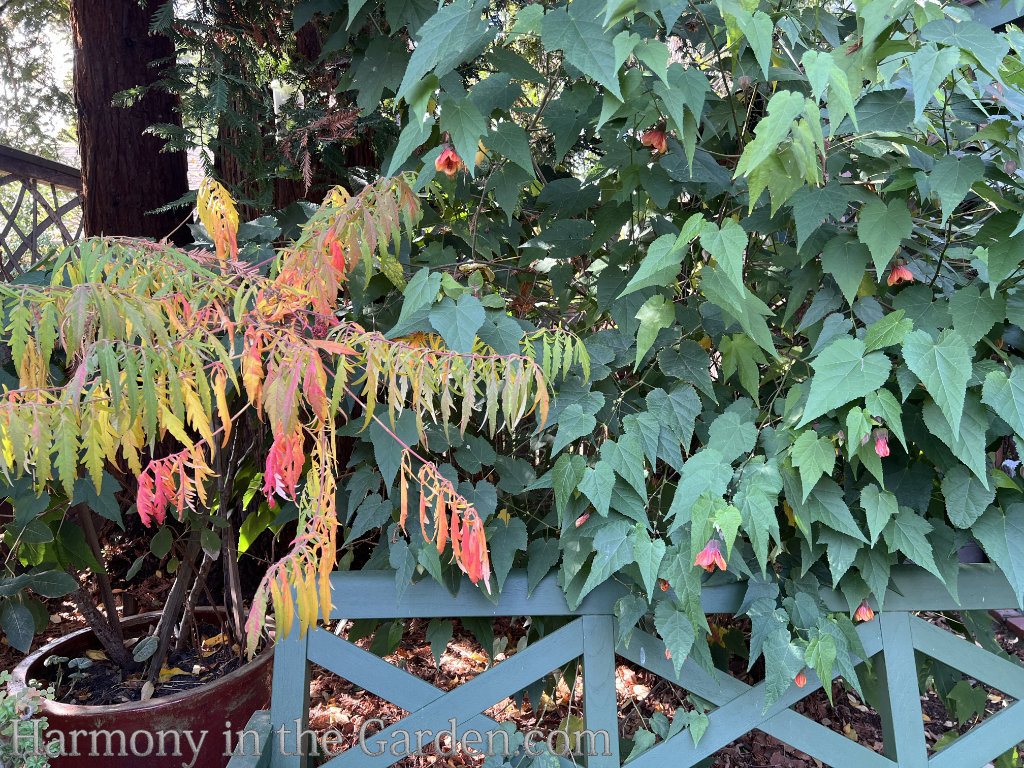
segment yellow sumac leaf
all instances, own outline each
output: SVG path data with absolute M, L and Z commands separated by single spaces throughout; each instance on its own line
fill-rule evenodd
M 213 388 L 217 405 L 218 415 L 222 425 L 224 433 L 222 447 L 226 447 L 230 438 L 232 427 L 232 422 L 230 412 L 227 403 L 226 392 L 227 378 L 226 373 L 222 367 L 215 376 Z
M 233 201 L 228 192 L 220 183 L 207 176 L 201 183 L 197 203 L 199 218 L 214 242 L 218 259 L 225 262 L 229 257 L 233 259 L 237 256 L 237 232 L 239 224 L 239 217 Z

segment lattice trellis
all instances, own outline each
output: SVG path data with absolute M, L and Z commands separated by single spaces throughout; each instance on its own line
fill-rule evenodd
M 585 758 L 588 768 L 619 768 L 625 755 L 619 754 L 615 670 L 617 654 L 712 703 L 708 726 L 697 745 L 685 730 L 660 743 L 628 764 L 637 768 L 690 768 L 750 731 L 760 730 L 834 768 L 979 768 L 1024 739 L 1024 668 L 915 616 L 915 611 L 1011 608 L 1017 603 L 1003 575 L 989 565 L 962 566 L 959 585 L 960 603 L 954 601 L 935 578 L 912 566 L 893 570 L 893 588 L 877 618 L 856 628 L 881 687 L 884 756 L 792 710 L 793 705 L 821 688 L 821 681 L 810 671 L 805 688 L 791 687 L 778 702 L 764 712 L 764 684 L 750 686 L 722 671 L 711 675 L 690 658 L 677 677 L 661 640 L 637 628 L 627 648 L 617 643 L 613 606 L 622 593 L 619 586 L 608 583 L 591 594 L 577 610 L 570 611 L 553 576 L 546 579 L 527 597 L 527 579 L 524 573 L 511 573 L 496 606 L 467 585 L 456 598 L 436 583 L 420 582 L 398 595 L 391 572 L 336 573 L 331 582 L 335 600 L 332 617 L 369 618 L 540 616 L 577 617 L 566 625 L 447 693 L 320 628 L 299 639 L 297 630 L 276 647 L 272 711 L 257 714 L 249 724 L 264 735 L 261 753 L 232 757 L 229 768 L 305 768 L 312 763 L 295 748 L 295 719 L 307 727 L 309 704 L 309 664 L 314 662 L 410 713 L 371 737 L 385 745 L 394 744 L 401 731 L 449 729 L 449 719 L 455 718 L 460 736 L 466 731 L 488 732 L 498 725 L 482 712 L 576 658 L 582 662 L 583 718 L 589 732 L 614 734 L 606 753 Z M 928 751 L 918 686 L 915 651 L 934 658 L 1010 696 L 1016 701 L 931 756 Z M 707 613 L 735 613 L 742 602 L 744 584 L 706 588 L 703 597 Z M 333 768 L 386 768 L 402 758 L 392 754 L 370 755 L 352 748 L 325 763 Z M 842 596 L 825 589 L 821 596 L 831 610 L 846 610 Z M 278 735 L 269 734 L 283 725 L 287 728 L 282 750 Z M 559 757 L 561 766 L 581 765 Z M 605 741 L 597 738 L 598 752 L 604 752 Z
M 80 174 L 76 169 L 0 145 L 0 279 L 11 280 L 38 261 L 50 246 L 68 246 L 82 235 Z

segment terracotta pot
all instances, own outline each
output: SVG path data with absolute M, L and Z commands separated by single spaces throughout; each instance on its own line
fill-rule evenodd
M 225 730 L 232 729 L 232 746 L 254 711 L 270 707 L 273 647 L 249 663 L 213 682 L 169 696 L 146 701 L 103 706 L 77 705 L 46 701 L 41 712 L 48 720 L 48 729 L 40 732 L 41 744 L 64 735 L 65 755 L 50 761 L 53 768 L 222 768 L 227 765 Z M 29 679 L 45 679 L 50 671 L 44 667 L 44 660 L 53 654 L 72 658 L 84 655 L 85 650 L 99 647 L 91 629 L 83 629 L 52 642 L 25 658 L 13 671 L 9 689 L 13 693 L 25 687 Z M 154 612 L 124 619 L 122 625 L 129 637 L 155 625 L 161 614 Z M 21 749 L 32 749 L 30 743 L 21 745 Z M 78 754 L 71 753 L 76 741 Z

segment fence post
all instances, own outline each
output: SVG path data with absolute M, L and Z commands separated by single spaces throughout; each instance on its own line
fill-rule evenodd
M 878 615 L 882 640 L 882 651 L 873 662 L 878 675 L 879 691 L 879 714 L 881 715 L 885 755 L 896 762 L 902 768 L 928 768 L 928 758 L 909 612 L 883 612 Z
M 583 616 L 583 686 L 585 727 L 590 733 L 589 737 L 580 739 L 581 748 L 587 750 L 592 743 L 594 755 L 587 756 L 587 768 L 620 768 L 618 737 L 618 707 L 616 693 L 614 624 L 612 616 L 607 615 Z
M 310 679 L 308 657 L 308 632 L 300 637 L 299 623 L 296 618 L 286 639 L 278 640 L 275 650 L 270 724 L 271 732 L 267 747 L 271 755 L 270 768 L 307 768 L 309 762 L 298 737 L 308 725 Z

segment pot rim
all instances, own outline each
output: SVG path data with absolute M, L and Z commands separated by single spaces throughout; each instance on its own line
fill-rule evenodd
M 104 705 L 89 705 L 71 704 L 44 699 L 40 708 L 40 714 L 65 716 L 69 717 L 92 715 L 99 713 L 128 713 L 176 704 L 195 696 L 200 692 L 206 692 L 221 686 L 225 687 L 263 667 L 273 659 L 275 646 L 271 645 L 253 659 L 220 678 L 193 688 L 166 696 L 146 700 Z M 13 695 L 29 687 L 27 677 L 30 668 L 40 660 L 56 652 L 61 645 L 87 635 L 95 636 L 91 627 L 85 627 L 53 640 L 27 656 L 12 670 L 8 690 Z M 121 619 L 121 627 L 128 627 L 144 624 L 162 615 L 162 611 L 154 611 Z M 208 613 L 217 610 L 208 606 L 198 607 L 197 612 Z

